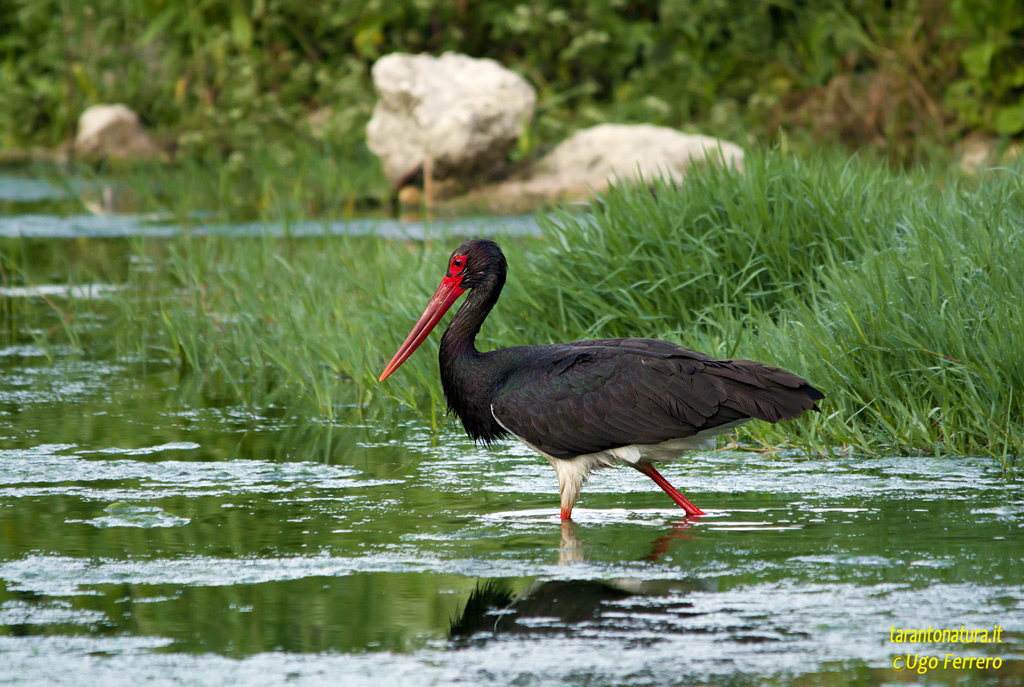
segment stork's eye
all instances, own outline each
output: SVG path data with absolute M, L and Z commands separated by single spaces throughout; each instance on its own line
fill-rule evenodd
M 457 275 L 463 271 L 466 261 L 466 256 L 457 256 L 451 260 L 449 268 L 449 273 L 453 276 Z

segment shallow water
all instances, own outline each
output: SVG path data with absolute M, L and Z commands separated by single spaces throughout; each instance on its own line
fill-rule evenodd
M 30 344 L 5 345 L 0 366 L 0 682 L 78 684 L 85 670 L 97 684 L 320 684 L 379 684 L 386 678 L 413 684 L 784 684 L 798 677 L 807 684 L 849 684 L 901 679 L 890 667 L 894 656 L 906 654 L 1000 656 L 1003 666 L 994 670 L 932 670 L 928 675 L 941 683 L 1017 684 L 1024 675 L 1023 489 L 1007 482 L 985 461 L 958 458 L 808 459 L 729 452 L 698 454 L 665 472 L 709 514 L 691 522 L 638 472 L 601 472 L 588 484 L 572 525 L 558 523 L 556 483 L 550 467 L 513 442 L 485 450 L 450 429 L 435 440 L 412 416 L 389 422 L 361 421 L 355 409 L 346 424 L 302 432 L 276 419 L 252 418 L 240 409 L 192 405 L 173 395 L 174 372 L 152 370 L 145 376 L 136 364 L 46 358 Z M 961 627 L 1004 630 L 999 644 L 894 645 L 890 628 Z M 466 614 L 467 601 L 476 589 L 487 591 L 480 612 Z
M 598 473 L 586 487 L 572 524 L 559 523 L 557 485 L 551 466 L 515 442 L 476 447 L 451 424 L 437 437 L 413 415 L 363 416 L 354 405 L 338 425 L 311 427 L 188 393 L 186 381 L 161 362 L 75 355 L 37 342 L 59 319 L 39 293 L 12 285 L 1 294 L 5 326 L 0 334 L 0 684 L 205 685 L 662 685 L 861 685 L 923 681 L 935 684 L 1019 685 L 1024 679 L 1024 492 L 984 460 L 952 456 L 812 459 L 731 451 L 694 454 L 663 472 L 708 514 L 691 521 L 639 472 L 621 470 Z M 984 629 L 992 636 L 998 625 L 1000 642 L 894 642 L 900 628 Z M 952 667 L 955 657 L 999 658 L 999 667 Z M 97 299 L 96 318 L 102 321 L 104 289 L 47 294 Z M 936 666 L 922 675 L 905 667 L 911 661 L 934 656 Z
M 131 237 L 170 238 L 182 232 L 183 228 L 166 217 L 158 215 L 112 214 L 91 202 L 82 203 L 47 181 L 0 171 L 0 239 L 125 238 Z M 539 226 L 533 215 L 502 217 L 467 216 L 463 217 L 440 217 L 427 221 L 381 217 L 340 220 L 300 220 L 288 222 L 249 222 L 233 224 L 208 223 L 197 217 L 185 231 L 194 234 L 215 234 L 233 236 L 377 236 L 382 238 L 420 240 L 450 236 L 533 236 L 539 234 Z M 72 188 L 81 191 L 86 185 L 72 183 Z

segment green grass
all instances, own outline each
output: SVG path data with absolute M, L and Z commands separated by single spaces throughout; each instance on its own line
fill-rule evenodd
M 754 358 L 799 372 L 828 393 L 821 414 L 777 426 L 755 423 L 739 432 L 740 440 L 781 447 L 792 444 L 823 453 L 846 447 L 863 453 L 991 455 L 1010 468 L 1024 449 L 1024 184 L 1020 170 L 1000 170 L 969 185 L 828 154 L 810 159 L 767 153 L 749 155 L 743 176 L 712 168 L 700 171 L 679 189 L 656 182 L 645 189 L 610 190 L 590 214 L 559 214 L 542 219 L 543 238 L 502 241 L 511 268 L 505 293 L 477 342 L 482 349 L 531 342 L 547 343 L 599 336 L 642 335 L 665 338 L 719 357 Z M 437 375 L 437 333 L 384 385 L 375 380 L 435 289 L 455 239 L 416 243 L 345 237 L 236 239 L 183 237 L 154 259 L 158 274 L 141 273 L 123 297 L 120 339 L 123 351 L 176 361 L 189 383 L 243 403 L 256 413 L 269 407 L 313 422 L 333 420 L 343 404 L 360 404 L 368 413 L 407 405 L 439 424 L 443 407 Z M 139 249 L 159 254 L 165 249 L 151 244 Z

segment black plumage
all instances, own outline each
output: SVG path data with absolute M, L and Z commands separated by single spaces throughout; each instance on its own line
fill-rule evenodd
M 802 379 L 781 369 L 746 360 L 717 360 L 668 342 L 646 339 L 607 339 L 509 350 L 514 355 L 497 357 L 503 371 L 492 397 L 492 412 L 501 425 L 546 454 L 564 459 L 634 444 L 648 445 L 688 437 L 749 418 L 771 422 L 798 417 L 805 410 L 816 409 L 815 400 L 824 396 Z M 507 360 L 530 360 L 530 364 L 507 364 Z
M 450 409 L 460 418 L 469 436 L 487 442 L 512 433 L 557 463 L 630 446 L 643 448 L 689 437 L 705 437 L 753 418 L 773 422 L 797 417 L 805 411 L 819 409 L 815 403 L 825 395 L 798 376 L 782 369 L 747 360 L 719 360 L 665 341 L 639 338 L 589 340 L 563 344 L 512 347 L 481 353 L 475 349 L 474 338 L 505 284 L 506 261 L 496 243 L 480 239 L 465 242 L 452 254 L 446 276 L 419 323 L 380 378 L 385 378 L 410 354 L 459 295 L 468 290 L 468 296 L 442 337 L 440 351 L 441 381 Z M 652 477 L 684 508 L 683 498 L 642 457 L 631 464 Z M 580 486 L 563 486 L 563 517 L 567 517 Z

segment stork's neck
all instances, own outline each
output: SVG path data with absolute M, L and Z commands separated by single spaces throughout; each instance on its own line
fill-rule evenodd
M 475 345 L 475 338 L 488 314 L 498 300 L 505 281 L 505 271 L 499 270 L 487 276 L 483 282 L 469 291 L 466 299 L 442 335 L 440 347 L 441 366 L 444 367 L 446 355 L 455 360 L 462 358 L 470 358 L 478 355 Z
M 442 385 L 449 408 L 461 418 L 467 431 L 473 438 L 489 440 L 503 433 L 490 412 L 491 399 L 497 382 L 504 373 L 494 365 L 498 361 L 476 350 L 475 338 L 483 322 L 497 301 L 505 281 L 504 271 L 500 270 L 486 276 L 485 281 L 470 290 L 465 301 L 442 335 L 439 354 L 440 372 Z

